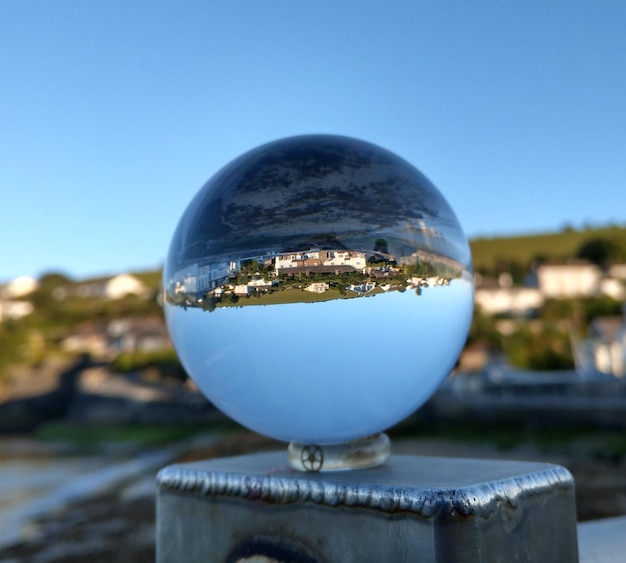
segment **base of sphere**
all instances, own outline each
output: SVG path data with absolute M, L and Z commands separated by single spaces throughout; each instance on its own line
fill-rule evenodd
M 385 462 L 390 454 L 390 439 L 383 432 L 369 437 L 348 442 L 320 445 L 291 442 L 287 449 L 289 465 L 296 470 L 309 472 L 345 470 L 366 468 L 376 466 Z

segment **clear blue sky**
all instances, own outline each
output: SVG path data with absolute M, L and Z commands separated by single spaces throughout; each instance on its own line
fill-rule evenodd
M 0 282 L 18 275 L 62 271 L 76 278 L 160 266 L 176 223 L 192 196 L 214 172 L 243 152 L 276 138 L 303 133 L 334 133 L 357 137 L 386 147 L 418 166 L 448 198 L 469 237 L 557 230 L 566 225 L 626 223 L 626 3 L 622 1 L 432 2 L 428 1 L 306 0 L 179 1 L 77 0 L 38 1 L 4 0 L 0 1 Z

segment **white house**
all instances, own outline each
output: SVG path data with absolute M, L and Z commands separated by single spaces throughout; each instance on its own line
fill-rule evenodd
M 360 294 L 366 294 L 374 290 L 376 286 L 376 282 L 372 281 L 368 281 L 358 285 L 349 285 L 345 288 Z
M 319 294 L 329 290 L 330 286 L 328 283 L 322 282 L 314 282 L 304 288 L 305 290 L 313 293 L 317 293 Z
M 594 377 L 599 373 L 621 378 L 626 377 L 626 324 L 623 318 L 617 317 L 597 317 L 591 324 L 588 336 L 585 340 L 574 339 L 574 349 L 577 368 L 582 377 Z
M 537 271 L 538 284 L 540 292 L 547 298 L 559 298 L 590 297 L 600 294 L 603 274 L 598 266 L 587 261 L 580 260 L 563 263 L 548 263 L 538 266 Z
M 19 319 L 32 313 L 34 308 L 32 303 L 27 301 L 4 301 L 0 300 L 0 323 L 7 319 Z
M 478 288 L 475 292 L 475 302 L 485 314 L 490 315 L 506 313 L 521 314 L 527 314 L 540 308 L 544 301 L 544 297 L 541 291 L 536 288 L 520 287 L 495 287 L 493 288 Z
M 601 293 L 611 298 L 619 301 L 624 299 L 626 297 L 626 293 L 624 287 L 624 280 L 609 277 L 602 280 L 600 285 Z
M 269 288 L 278 283 L 276 280 L 269 280 L 269 281 L 264 278 L 256 278 L 249 281 L 247 285 L 260 291 L 269 289 Z
M 148 294 L 148 289 L 143 282 L 136 277 L 130 274 L 121 274 L 108 278 L 93 279 L 78 284 L 75 290 L 77 295 L 84 298 L 104 298 L 113 300 L 122 298 L 128 295 L 136 295 L 144 298 Z M 57 292 L 58 298 L 62 299 L 64 296 L 64 292 Z
M 6 297 L 10 299 L 22 297 L 31 293 L 37 289 L 38 285 L 38 281 L 32 277 L 28 276 L 19 276 L 10 281 L 5 288 Z
M 300 268 L 305 267 L 313 270 L 317 267 L 349 266 L 357 270 L 363 270 L 366 266 L 366 257 L 364 252 L 320 250 L 311 250 L 303 252 L 280 254 L 275 257 L 275 269 L 277 274 L 280 272 L 290 268 Z
M 145 296 L 147 292 L 146 286 L 137 278 L 129 274 L 120 274 L 108 280 L 105 285 L 104 294 L 107 299 L 119 299 L 129 295 Z
M 357 270 L 361 270 L 366 267 L 366 258 L 365 253 L 361 252 L 339 251 L 324 251 L 324 253 L 320 252 L 321 257 L 326 259 L 322 262 L 324 266 L 329 266 L 348 265 L 353 267 Z
M 608 266 L 608 273 L 611 278 L 626 280 L 626 263 L 614 263 Z
M 243 296 L 251 294 L 254 290 L 254 288 L 246 284 L 238 284 L 233 287 L 233 293 L 238 296 Z
M 184 269 L 177 271 L 171 279 L 169 283 L 174 285 L 174 289 L 175 293 L 198 294 L 213 290 L 222 285 L 227 281 L 229 276 L 239 267 L 238 262 L 230 261 L 225 261 L 216 263 L 201 265 L 197 263 L 188 265 Z

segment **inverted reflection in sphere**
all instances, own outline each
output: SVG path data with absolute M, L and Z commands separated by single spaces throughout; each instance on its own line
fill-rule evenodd
M 468 243 L 450 206 L 430 181 L 406 161 L 375 145 L 344 137 L 311 134 L 268 143 L 237 158 L 212 177 L 189 204 L 173 236 L 164 271 L 165 312 L 172 339 L 183 364 L 202 392 L 219 408 L 246 427 L 281 440 L 323 444 L 353 440 L 382 431 L 407 416 L 427 400 L 451 370 L 464 343 L 471 318 L 473 299 L 472 267 Z

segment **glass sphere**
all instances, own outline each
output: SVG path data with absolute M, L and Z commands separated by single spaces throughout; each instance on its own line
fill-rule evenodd
M 354 440 L 385 430 L 422 406 L 451 371 L 464 344 L 473 309 L 473 276 L 468 242 L 450 206 L 433 184 L 412 165 L 387 150 L 363 141 L 332 135 L 307 135 L 275 141 L 245 153 L 215 174 L 192 200 L 181 219 L 172 240 L 164 270 L 164 307 L 170 334 L 182 364 L 207 398 L 230 417 L 254 430 L 280 440 L 324 444 Z

